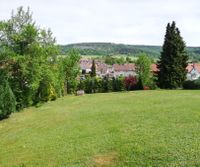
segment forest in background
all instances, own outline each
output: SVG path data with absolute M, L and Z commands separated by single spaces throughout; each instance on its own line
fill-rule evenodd
M 146 53 L 149 57 L 154 58 L 159 58 L 162 48 L 161 46 L 141 45 L 127 45 L 123 44 L 107 43 L 99 43 L 93 42 L 95 43 L 81 43 L 65 45 L 59 45 L 61 52 L 63 55 L 67 54 L 70 49 L 72 48 L 76 48 L 82 56 L 87 55 L 96 55 L 100 56 L 111 55 L 126 55 L 138 57 L 141 53 Z M 187 47 L 187 49 L 189 56 L 190 60 L 195 62 L 200 61 L 200 47 Z

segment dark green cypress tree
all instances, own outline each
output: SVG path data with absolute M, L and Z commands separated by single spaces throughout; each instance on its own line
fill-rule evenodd
M 181 37 L 179 29 L 177 28 L 175 23 L 174 20 L 170 26 L 170 23 L 168 23 L 166 30 L 165 38 L 163 46 L 160 59 L 157 64 L 159 69 L 158 76 L 158 86 L 161 88 L 173 89 L 181 87 L 186 78 L 187 71 L 186 70 L 188 58 L 188 55 L 187 55 L 185 42 L 184 42 L 182 37 Z
M 92 61 L 91 72 L 91 77 L 95 77 L 96 75 L 96 69 L 95 60 Z
M 0 85 L 0 120 L 4 118 L 7 118 L 11 113 L 15 111 L 16 107 L 16 104 L 15 97 L 6 78 L 5 75 L 6 74 L 1 71 L 3 70 L 0 70 L 0 82 L 1 80 Z

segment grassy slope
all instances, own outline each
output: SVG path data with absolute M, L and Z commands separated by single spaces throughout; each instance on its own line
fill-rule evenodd
M 0 122 L 0 166 L 23 166 L 23 164 L 29 166 L 71 166 L 119 166 L 123 167 L 134 166 L 191 166 L 200 165 L 200 112 L 199 107 L 200 95 L 200 91 L 186 91 L 179 90 L 175 91 L 142 91 L 123 93 L 115 93 L 88 95 L 81 97 L 69 96 L 50 103 L 46 104 L 39 108 L 31 108 L 19 113 L 12 114 L 10 118 Z

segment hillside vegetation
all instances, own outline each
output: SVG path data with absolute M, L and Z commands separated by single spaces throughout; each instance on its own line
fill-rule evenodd
M 60 46 L 62 54 L 66 54 L 69 50 L 70 48 L 74 48 L 78 49 L 81 55 L 129 55 L 136 56 L 140 54 L 141 53 L 145 53 L 154 58 L 158 58 L 162 49 L 161 46 L 157 46 L 133 45 L 117 44 L 111 43 L 76 43 L 78 44 L 60 45 Z M 200 60 L 200 47 L 189 47 L 187 48 L 190 59 L 195 60 Z
M 69 96 L 61 98 L 56 101 L 47 103 L 38 108 L 33 107 L 26 109 L 22 112 L 12 114 L 10 118 L 0 122 L 0 132 L 1 136 L 0 145 L 0 166 L 4 167 L 17 166 L 40 166 L 93 167 L 104 167 L 153 166 L 200 166 L 200 112 L 199 107 L 200 91 L 165 90 L 163 91 L 139 91 L 119 93 L 98 94 L 81 96 L 77 97 L 73 96 Z

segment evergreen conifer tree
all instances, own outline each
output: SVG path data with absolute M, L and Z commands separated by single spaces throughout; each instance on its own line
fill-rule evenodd
M 96 75 L 96 69 L 95 60 L 92 61 L 91 72 L 91 77 L 95 77 Z
M 0 120 L 7 117 L 13 112 L 14 112 L 16 107 L 15 106 L 16 104 L 15 97 L 6 78 L 5 75 L 6 74 L 1 71 L 3 70 L 0 70 L 0 81 L 1 79 L 0 86 Z
M 186 70 L 188 58 L 188 55 L 187 55 L 185 42 L 184 42 L 182 37 L 181 37 L 179 29 L 177 28 L 175 23 L 173 20 L 172 24 L 168 23 L 167 25 L 164 43 L 163 45 L 160 59 L 157 64 L 159 69 L 158 76 L 158 86 L 161 88 L 173 89 L 181 87 L 186 78 L 187 71 Z

